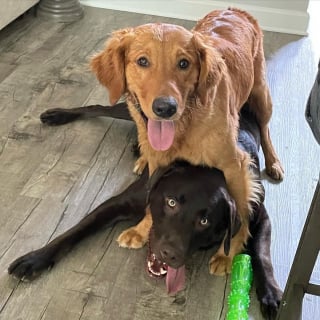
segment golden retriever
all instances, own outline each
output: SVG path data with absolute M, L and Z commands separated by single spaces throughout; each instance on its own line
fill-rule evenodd
M 257 118 L 261 131 L 261 142 L 265 158 L 267 172 L 272 178 L 279 180 L 283 178 L 283 169 L 271 142 L 268 125 L 272 112 L 272 103 L 265 77 L 265 61 L 263 49 L 263 36 L 256 20 L 246 12 L 238 9 L 230 9 L 221 11 L 213 11 L 198 22 L 191 32 L 178 25 L 153 23 L 115 31 L 108 40 L 103 51 L 92 58 L 91 65 L 98 79 L 108 90 L 111 104 L 115 104 L 125 94 L 131 114 L 137 125 L 139 143 L 142 155 L 135 168 L 139 172 L 147 162 L 151 174 L 160 166 L 166 166 L 177 159 L 184 159 L 194 165 L 205 165 L 218 168 L 224 172 L 229 191 L 236 202 L 238 212 L 242 222 L 241 230 L 232 241 L 230 253 L 227 258 L 223 252 L 223 247 L 210 261 L 210 272 L 217 274 L 224 274 L 230 271 L 231 262 L 234 255 L 241 251 L 248 238 L 248 219 L 251 208 L 250 203 L 258 198 L 259 188 L 249 170 L 250 156 L 237 146 L 239 111 L 244 103 L 248 100 L 251 108 Z M 147 240 L 152 221 L 150 213 L 147 213 L 145 219 L 136 226 L 122 233 L 118 239 L 120 246 L 135 248 L 143 246 Z

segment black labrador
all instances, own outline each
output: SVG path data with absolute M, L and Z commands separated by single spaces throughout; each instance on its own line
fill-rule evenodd
M 210 248 L 214 253 L 224 241 L 224 251 L 228 254 L 231 239 L 239 229 L 240 225 L 234 202 L 227 190 L 223 173 L 215 168 L 192 166 L 182 160 L 164 168 L 158 169 L 149 180 L 147 167 L 138 179 L 120 194 L 107 200 L 85 217 L 76 225 L 40 249 L 27 253 L 11 263 L 8 269 L 8 273 L 21 280 L 33 278 L 45 270 L 50 268 L 74 246 L 83 239 L 104 226 L 113 226 L 117 221 L 130 220 L 135 223 L 143 219 L 145 206 L 149 205 L 152 213 L 153 225 L 150 235 L 148 261 L 148 271 L 154 276 L 167 275 L 168 290 L 175 292 L 182 288 L 183 268 L 186 259 L 193 251 Z M 251 255 L 257 294 L 263 315 L 268 319 L 274 319 L 283 293 L 275 280 L 270 254 L 271 228 L 270 221 L 263 203 L 263 194 L 261 202 L 253 205 L 254 211 L 251 217 L 250 226 L 251 237 L 245 250 Z M 112 107 L 94 106 L 70 109 L 51 109 L 41 115 L 42 122 L 51 125 L 58 125 L 70 122 L 80 118 L 103 116 L 131 120 L 125 102 Z M 259 179 L 260 173 L 258 155 L 258 149 L 260 144 L 259 129 L 253 116 L 244 107 L 241 117 L 238 142 L 241 147 L 252 155 L 256 166 L 252 168 Z

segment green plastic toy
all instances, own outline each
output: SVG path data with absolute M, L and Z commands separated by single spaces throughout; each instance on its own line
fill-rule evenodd
M 226 320 L 249 320 L 248 311 L 250 301 L 250 291 L 252 282 L 253 274 L 251 262 L 251 257 L 246 254 L 239 254 L 234 257 L 232 265 L 231 276 L 231 289 L 228 298 L 228 310 Z

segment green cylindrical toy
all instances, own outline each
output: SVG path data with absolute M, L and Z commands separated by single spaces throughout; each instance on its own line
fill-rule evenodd
M 251 257 L 246 254 L 239 254 L 234 257 L 232 265 L 231 276 L 231 289 L 228 298 L 228 310 L 226 320 L 249 320 L 248 311 L 250 301 L 250 291 L 252 282 L 253 274 L 251 262 Z

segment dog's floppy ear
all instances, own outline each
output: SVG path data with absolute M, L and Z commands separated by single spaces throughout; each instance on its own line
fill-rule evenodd
M 225 204 L 225 208 L 226 208 L 225 212 L 227 215 L 228 222 L 227 227 L 227 233 L 224 242 L 224 251 L 226 256 L 228 256 L 230 251 L 231 241 L 232 237 L 239 231 L 241 224 L 239 216 L 237 212 L 235 201 L 231 197 L 227 191 L 223 189 L 223 191 L 221 188 L 221 192 L 224 198 Z
M 113 32 L 106 44 L 104 50 L 93 57 L 90 64 L 93 71 L 102 85 L 103 85 L 108 89 L 110 102 L 112 105 L 116 103 L 125 92 L 126 90 L 125 63 L 125 53 L 132 39 L 133 29 L 124 29 Z
M 196 94 L 199 98 L 202 105 L 206 105 L 208 100 L 208 95 L 213 94 L 213 90 L 215 90 L 215 86 L 219 83 L 225 68 L 226 68 L 224 61 L 220 53 L 215 49 L 213 44 L 209 46 L 208 43 L 213 40 L 203 35 L 198 32 L 194 31 L 192 40 L 198 55 L 199 62 L 200 66 L 200 70 L 198 82 L 198 85 L 196 89 Z

